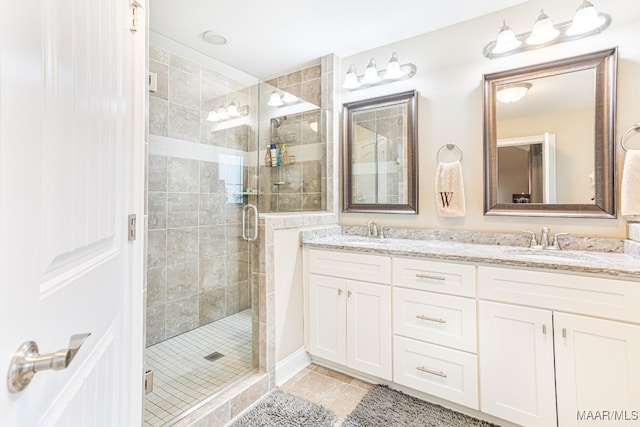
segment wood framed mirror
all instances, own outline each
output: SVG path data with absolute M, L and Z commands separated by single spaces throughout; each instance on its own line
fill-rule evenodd
M 401 93 L 348 103 L 343 105 L 343 139 L 344 153 L 343 212 L 350 212 L 418 214 L 417 143 L 417 91 L 409 91 Z
M 484 128 L 484 215 L 506 215 L 615 218 L 614 158 L 615 150 L 614 127 L 615 122 L 617 47 L 597 52 L 517 69 L 484 75 L 483 90 Z

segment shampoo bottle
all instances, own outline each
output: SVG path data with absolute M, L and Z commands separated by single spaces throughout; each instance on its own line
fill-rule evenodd
M 271 152 L 270 150 L 271 146 L 269 145 L 267 145 L 267 147 L 265 157 L 265 166 L 270 167 L 272 166 Z
M 270 148 L 271 164 L 272 167 L 277 167 L 278 165 L 278 155 L 277 151 L 276 144 L 271 144 Z
M 283 144 L 282 148 L 283 156 L 283 164 L 288 165 L 290 161 L 288 151 L 286 147 L 286 144 Z

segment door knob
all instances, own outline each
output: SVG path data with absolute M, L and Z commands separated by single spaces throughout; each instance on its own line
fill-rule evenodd
M 54 353 L 44 354 L 38 354 L 39 350 L 37 344 L 32 341 L 26 341 L 17 349 L 12 358 L 7 375 L 7 386 L 10 392 L 15 393 L 22 391 L 29 385 L 35 373 L 51 369 L 54 370 L 59 370 L 67 368 L 84 342 L 91 334 L 87 333 L 85 334 L 78 334 L 71 336 L 68 349 L 61 349 Z

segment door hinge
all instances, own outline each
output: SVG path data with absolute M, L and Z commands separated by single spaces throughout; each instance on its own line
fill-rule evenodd
M 137 10 L 138 6 L 134 3 L 130 3 L 130 20 L 129 24 L 131 32 L 132 31 L 137 31 Z
M 145 394 L 145 395 L 151 393 L 153 390 L 153 371 L 149 370 L 145 372 L 144 390 Z
M 136 214 L 130 214 L 128 217 L 128 241 L 132 241 L 136 240 Z

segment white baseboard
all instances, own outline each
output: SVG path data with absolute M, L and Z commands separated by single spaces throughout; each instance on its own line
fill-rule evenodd
M 275 376 L 276 386 L 281 386 L 306 367 L 311 363 L 310 357 L 304 348 L 300 348 L 284 359 L 276 364 L 275 371 Z

